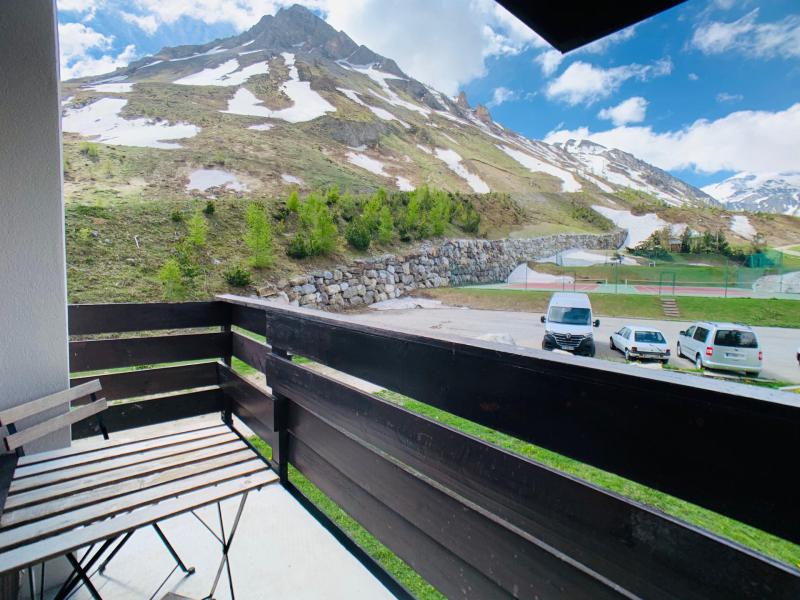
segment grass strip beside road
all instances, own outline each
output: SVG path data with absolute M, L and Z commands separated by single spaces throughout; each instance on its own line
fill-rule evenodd
M 710 319 L 743 323 L 753 326 L 762 326 L 800 328 L 800 301 L 780 299 L 684 297 L 678 296 L 676 300 L 681 316 L 680 322 Z M 543 313 L 553 292 L 549 291 L 473 288 L 439 288 L 416 291 L 417 295 L 439 300 L 446 304 L 481 309 Z M 589 294 L 594 311 L 598 316 L 639 318 L 665 320 L 659 296 L 619 294 Z

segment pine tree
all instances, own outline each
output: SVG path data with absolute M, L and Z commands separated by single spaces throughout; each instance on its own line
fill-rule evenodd
M 245 237 L 245 243 L 252 252 L 251 261 L 252 266 L 258 268 L 266 268 L 271 266 L 274 262 L 274 253 L 272 232 L 264 207 L 257 203 L 253 203 L 248 206 L 246 214 L 247 231 Z
M 378 231 L 378 240 L 383 244 L 390 244 L 394 236 L 394 224 L 391 212 L 388 206 L 383 206 L 380 211 Z
M 173 258 L 169 258 L 164 264 L 158 272 L 158 278 L 161 282 L 163 286 L 163 292 L 165 300 L 180 300 L 186 297 L 187 290 L 185 285 L 181 268 L 177 260 Z
M 204 248 L 207 243 L 208 224 L 201 211 L 197 210 L 187 223 L 188 232 L 187 236 L 187 240 L 194 248 Z

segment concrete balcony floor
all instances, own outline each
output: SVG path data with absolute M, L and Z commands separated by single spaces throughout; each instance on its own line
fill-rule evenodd
M 278 483 L 249 494 L 230 553 L 235 596 L 241 600 L 275 598 L 310 599 L 341 599 L 380 600 L 393 598 L 386 588 L 323 527 Z M 92 582 L 104 598 L 116 600 L 150 599 L 175 564 L 151 526 L 136 532 L 114 558 L 103 574 L 94 573 Z M 154 598 L 175 598 L 168 593 L 199 600 L 208 595 L 221 557 L 221 545 L 190 512 L 162 522 L 160 526 L 187 566 L 194 566 L 197 572 L 188 576 L 176 569 Z M 115 439 L 169 431 L 171 427 L 185 426 L 189 423 L 219 423 L 218 414 L 205 417 L 134 430 L 116 435 Z M 227 536 L 241 498 L 233 498 L 222 502 L 222 512 Z M 196 512 L 219 536 L 219 516 L 216 503 Z M 214 599 L 227 600 L 231 597 L 226 571 L 224 569 Z M 71 598 L 88 599 L 92 597 L 82 586 Z M 54 589 L 44 596 L 52 598 L 58 590 Z M 27 591 L 27 585 L 23 585 L 23 597 Z M 81 439 L 75 445 L 87 444 Z

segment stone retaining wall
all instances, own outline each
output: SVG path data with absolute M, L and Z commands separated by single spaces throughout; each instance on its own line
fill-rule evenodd
M 275 284 L 259 289 L 259 295 L 271 297 L 297 305 L 333 310 L 340 310 L 398 297 L 416 289 L 504 282 L 513 269 L 522 262 L 543 258 L 564 250 L 578 247 L 586 249 L 614 249 L 621 246 L 626 236 L 624 229 L 605 234 L 563 234 L 525 239 L 484 240 L 474 239 L 450 240 L 423 243 L 416 252 L 406 255 L 385 255 L 362 260 L 327 271 L 319 271 L 279 281 Z

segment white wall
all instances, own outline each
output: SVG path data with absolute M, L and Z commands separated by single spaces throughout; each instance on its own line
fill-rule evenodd
M 66 288 L 57 32 L 54 0 L 0 0 L 0 407 L 15 405 L 68 387 L 68 356 L 66 310 Z M 69 445 L 69 431 L 65 429 L 34 450 Z

